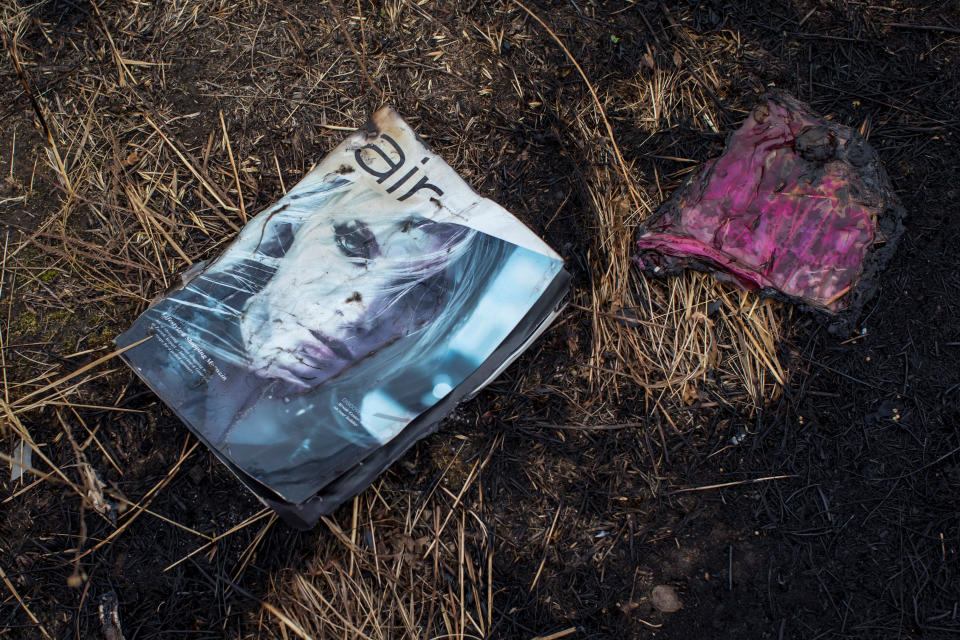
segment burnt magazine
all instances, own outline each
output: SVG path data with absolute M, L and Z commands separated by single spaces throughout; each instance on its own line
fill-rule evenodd
M 127 362 L 160 397 L 257 496 L 294 526 L 307 527 L 367 486 L 417 440 L 432 432 L 455 405 L 483 388 L 532 343 L 558 314 L 570 281 L 558 254 L 498 204 L 479 196 L 388 107 L 342 143 L 276 203 L 253 218 L 221 256 L 184 276 L 184 284 L 154 303 L 116 342 L 121 348 L 151 337 L 122 354 Z

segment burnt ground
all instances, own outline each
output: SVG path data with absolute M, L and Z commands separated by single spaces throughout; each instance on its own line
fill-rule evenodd
M 370 107 L 388 98 L 477 189 L 508 207 L 563 253 L 576 280 L 578 305 L 509 371 L 391 469 L 371 492 L 335 513 L 332 522 L 356 535 L 358 511 L 389 531 L 422 507 L 437 521 L 456 511 L 450 527 L 478 560 L 474 581 L 492 594 L 459 598 L 462 606 L 488 610 L 487 637 L 654 638 L 946 638 L 960 635 L 960 289 L 957 199 L 960 13 L 954 3 L 745 3 L 563 2 L 527 4 L 563 38 L 600 92 L 626 162 L 657 203 L 692 164 L 713 156 L 764 88 L 777 85 L 844 123 L 865 127 L 907 211 L 907 231 L 854 335 L 830 336 L 810 317 L 777 307 L 784 334 L 775 355 L 790 376 L 783 389 L 752 409 L 742 391 L 703 377 L 692 399 L 653 407 L 643 388 L 625 381 L 618 395 L 594 391 L 583 372 L 590 338 L 589 304 L 594 235 L 586 163 L 601 164 L 604 134 L 580 126 L 590 95 L 556 43 L 517 6 L 506 3 L 361 3 L 367 26 L 359 32 L 356 5 L 339 5 L 343 30 L 329 5 L 270 2 L 135 5 L 73 2 L 7 3 L 5 21 L 22 25 L 18 53 L 57 135 L 103 140 L 66 156 L 79 195 L 72 202 L 50 163 L 27 95 L 12 69 L 8 28 L 0 127 L 4 180 L 0 198 L 6 242 L 2 299 L 6 404 L 108 352 L 110 342 L 184 264 L 168 246 L 160 267 L 136 232 L 126 171 L 167 171 L 164 164 L 146 165 L 158 141 L 142 114 L 162 122 L 227 194 L 237 197 L 219 135 L 221 109 L 243 174 L 247 212 L 260 210 L 290 184 L 344 133 L 322 125 L 357 126 Z M 102 637 L 97 605 L 106 594 L 116 594 L 125 638 L 293 637 L 268 607 L 321 617 L 289 587 L 293 576 L 354 576 L 354 557 L 336 546 L 335 525 L 300 534 L 262 517 L 169 569 L 205 541 L 256 515 L 260 507 L 133 375 L 111 360 L 61 402 L 56 396 L 16 416 L 69 481 L 82 485 L 83 460 L 103 477 L 112 504 L 149 502 L 149 511 L 103 516 L 55 476 L 26 489 L 3 472 L 0 494 L 0 637 Z M 213 256 L 230 229 L 182 165 L 162 216 L 195 209 L 207 230 L 184 217 L 173 236 L 191 260 Z M 468 580 L 441 560 L 421 569 L 439 604 L 419 613 L 420 637 L 446 637 L 441 603 Z M 649 590 L 658 583 L 675 587 L 684 607 L 671 615 L 653 610 Z M 369 89 L 342 30 L 361 43 L 367 69 L 384 96 Z M 136 83 L 121 83 L 113 45 L 125 59 L 165 64 L 129 65 Z M 658 69 L 669 71 L 665 98 L 648 90 Z M 349 610 L 350 592 L 330 588 L 333 609 Z M 642 123 L 647 101 L 670 110 Z M 2 452 L 10 453 L 16 440 L 5 423 Z M 328 76 L 304 75 L 303 68 L 329 70 Z M 399 543 L 419 554 L 420 539 Z

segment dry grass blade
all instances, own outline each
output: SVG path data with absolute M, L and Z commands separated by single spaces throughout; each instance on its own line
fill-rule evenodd
M 138 84 L 127 66 L 126 62 L 118 50 L 113 38 L 99 9 L 96 2 L 90 2 L 90 6 L 97 17 L 104 34 L 107 38 L 113 56 L 118 68 L 118 82 L 121 87 L 127 86 L 128 83 L 134 85 Z
M 537 636 L 531 640 L 560 640 L 561 638 L 565 638 L 575 634 L 577 630 L 576 627 L 572 627 L 546 635 Z
M 721 483 L 696 487 L 682 488 L 671 491 L 670 494 L 676 494 L 690 492 L 704 491 L 722 488 L 726 488 L 745 485 L 754 484 L 771 481 L 790 478 L 795 476 L 788 474 L 786 475 L 781 475 L 757 478 L 746 480 Z
M 28 400 L 60 386 L 64 383 L 79 376 L 96 367 L 149 340 L 152 336 L 143 339 L 112 352 L 93 361 L 81 367 L 75 371 L 60 378 L 10 403 L 10 408 L 15 408 L 22 405 Z
M 21 467 L 24 471 L 29 471 L 39 476 L 46 477 L 53 475 L 57 475 L 57 481 L 62 483 L 71 489 L 84 502 L 87 497 L 86 492 L 69 478 L 64 472 L 61 467 L 52 461 L 36 443 L 30 433 L 17 416 L 6 403 L 0 403 L 0 407 L 4 412 L 4 420 L 13 432 L 32 449 L 34 454 L 40 457 L 47 466 L 51 469 L 51 473 L 46 476 L 36 469 L 26 466 L 21 462 L 5 454 L 0 454 L 0 458 L 15 466 Z
M 149 490 L 139 502 L 131 507 L 124 515 L 126 519 L 120 526 L 107 537 L 77 556 L 78 562 L 93 552 L 109 544 L 122 533 L 139 517 L 152 502 L 163 488 L 167 486 L 180 469 L 183 463 L 199 445 L 199 441 L 195 441 L 187 450 L 186 445 L 178 461 L 170 469 L 166 475 Z
M 208 541 L 195 549 L 175 562 L 166 567 L 163 571 L 168 571 L 215 544 L 221 540 L 242 530 L 248 526 L 264 518 L 270 519 L 268 524 L 272 524 L 276 516 L 267 509 L 264 509 L 253 515 L 222 533 L 212 537 L 208 537 Z
M 563 509 L 562 504 L 557 510 L 549 529 L 546 534 L 544 540 L 544 547 L 543 556 L 537 570 L 533 580 L 529 588 L 529 591 L 533 591 L 537 585 L 543 569 L 546 562 L 551 540 L 560 514 Z
M 0 567 L 0 577 L 10 592 L 28 616 L 37 626 L 43 637 L 53 640 L 53 636 L 49 633 L 45 627 L 36 617 L 22 598 L 14 586 L 1 566 Z
M 230 161 L 234 176 L 241 217 L 241 220 L 245 225 L 247 221 L 247 216 L 244 203 L 243 193 L 241 188 L 241 184 L 229 137 L 224 119 L 222 110 L 218 111 L 221 126 Z
M 313 640 L 313 636 L 310 635 L 303 630 L 302 626 L 297 623 L 285 614 L 285 613 L 269 602 L 261 601 L 261 605 L 272 615 L 276 617 L 281 623 L 298 637 L 304 640 Z
M 201 183 L 222 208 L 229 211 L 239 211 L 239 210 L 220 189 L 216 188 L 213 184 L 187 155 L 172 139 L 168 137 L 156 123 L 148 116 L 144 115 L 145 120 L 157 133 L 161 137 L 180 159 L 187 168 Z M 224 219 L 231 227 L 235 231 L 239 231 L 239 227 L 235 223 L 224 217 Z

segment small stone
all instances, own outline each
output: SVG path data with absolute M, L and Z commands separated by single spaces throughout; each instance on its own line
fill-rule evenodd
M 666 613 L 673 613 L 682 608 L 682 604 L 674 588 L 668 585 L 656 585 L 651 592 L 651 600 L 654 607 L 661 612 Z

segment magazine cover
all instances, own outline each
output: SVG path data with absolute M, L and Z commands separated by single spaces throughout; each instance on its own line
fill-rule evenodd
M 460 400 L 482 388 L 542 332 L 557 313 L 569 282 L 559 255 L 499 205 L 478 195 L 387 106 L 348 138 L 281 199 L 251 220 L 221 256 L 184 277 L 184 285 L 154 303 L 116 342 L 121 347 L 152 338 L 122 354 L 126 361 L 207 445 L 267 504 L 301 504 L 326 496 L 300 523 L 307 524 L 360 490 L 416 440 L 426 434 Z

